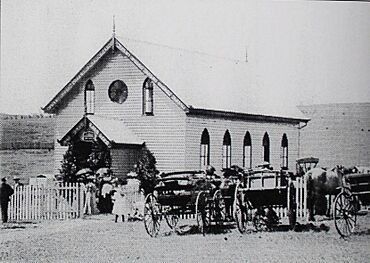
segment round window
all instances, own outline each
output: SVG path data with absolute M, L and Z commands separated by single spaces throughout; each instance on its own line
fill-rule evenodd
M 128 90 L 126 85 L 123 81 L 119 80 L 114 80 L 109 87 L 108 94 L 111 101 L 122 104 L 127 98 L 128 94 Z

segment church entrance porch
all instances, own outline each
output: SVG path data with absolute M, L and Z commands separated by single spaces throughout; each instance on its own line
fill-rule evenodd
M 62 171 L 64 168 L 64 175 L 69 176 L 72 181 L 76 181 L 76 172 L 84 168 L 88 168 L 95 172 L 102 167 L 110 168 L 114 176 L 118 178 L 125 179 L 128 173 L 134 170 L 134 167 L 140 157 L 142 148 L 144 143 L 133 134 L 122 121 L 118 120 L 107 119 L 103 117 L 91 116 L 87 117 L 83 117 L 71 130 L 67 132 L 59 142 L 62 145 L 69 146 L 62 163 Z

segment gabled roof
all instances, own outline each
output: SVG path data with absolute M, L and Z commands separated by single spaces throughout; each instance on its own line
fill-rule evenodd
M 145 74 L 153 80 L 162 91 L 182 109 L 187 113 L 194 109 L 191 113 L 203 112 L 199 110 L 224 112 L 226 118 L 230 113 L 245 114 L 247 118 L 253 115 L 274 117 L 275 121 L 281 118 L 290 121 L 309 121 L 295 106 L 287 105 L 283 103 L 268 106 L 259 90 L 252 91 L 250 71 L 248 63 L 208 55 L 203 53 L 178 49 L 137 41 L 125 39 L 125 45 L 113 37 L 43 109 L 46 113 L 55 113 L 57 106 L 68 92 L 72 90 L 73 86 L 111 49 L 116 48 L 124 54 Z
M 104 117 L 93 115 L 87 117 L 83 117 L 74 127 L 65 134 L 59 142 L 62 145 L 67 145 L 68 141 L 84 129 L 88 128 L 94 131 L 95 134 L 108 146 L 115 144 L 123 144 L 138 145 L 142 145 L 144 142 L 137 137 L 125 124 L 123 121 L 114 119 L 108 119 Z
M 97 64 L 100 60 L 109 50 L 113 50 L 117 48 L 124 54 L 145 74 L 152 79 L 157 86 L 168 96 L 181 108 L 186 111 L 188 110 L 187 106 L 183 102 L 162 82 L 154 76 L 150 70 L 142 63 L 130 52 L 115 38 L 111 38 L 87 63 L 72 79 L 46 106 L 41 109 L 47 113 L 55 113 L 58 105 L 63 99 L 73 88 L 75 84 Z

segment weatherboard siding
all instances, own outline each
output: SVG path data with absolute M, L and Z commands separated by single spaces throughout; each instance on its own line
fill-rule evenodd
M 246 131 L 250 132 L 252 143 L 252 167 L 263 163 L 263 153 L 262 140 L 265 132 L 268 132 L 270 140 L 270 163 L 275 169 L 279 169 L 281 165 L 281 142 L 283 134 L 286 133 L 288 138 L 288 168 L 294 170 L 298 152 L 298 132 L 297 127 L 291 124 L 234 120 L 230 120 L 218 118 L 188 116 L 186 122 L 186 169 L 201 169 L 200 160 L 200 143 L 203 130 L 207 128 L 210 138 L 210 164 L 215 167 L 218 172 L 222 167 L 222 156 L 223 136 L 228 128 L 231 138 L 231 164 L 243 166 L 243 142 Z
M 57 112 L 57 119 L 56 138 L 60 139 L 64 134 L 74 126 L 83 115 L 84 109 L 84 86 L 87 80 L 91 79 L 95 87 L 95 114 L 103 117 L 120 119 L 136 134 L 138 138 L 144 141 L 146 145 L 153 153 L 157 161 L 157 168 L 161 171 L 179 170 L 184 169 L 185 147 L 185 113 L 166 95 L 155 84 L 153 89 L 154 103 L 154 116 L 142 115 L 142 87 L 146 77 L 129 59 L 118 51 L 113 54 L 110 52 L 100 60 L 96 67 L 91 69 L 74 88 L 75 91 L 62 109 Z M 110 84 L 117 79 L 121 80 L 128 86 L 128 96 L 126 101 L 122 104 L 115 103 L 111 101 L 108 95 L 108 89 Z M 61 147 L 56 142 L 56 166 L 60 168 L 60 162 L 65 151 L 65 147 Z
M 61 146 L 58 141 L 83 117 L 84 111 L 84 98 L 83 92 L 78 92 L 76 91 L 70 94 L 69 93 L 70 99 L 60 108 L 55 116 L 55 123 L 54 156 L 54 164 L 55 172 L 57 173 L 61 167 L 61 162 L 66 151 L 68 147 Z M 78 90 L 82 91 L 82 85 L 78 82 Z
M 63 106 L 59 107 L 56 119 L 56 139 L 60 139 L 82 118 L 84 111 L 84 85 L 91 78 L 95 88 L 95 114 L 103 117 L 121 119 L 153 153 L 157 161 L 157 169 L 161 172 L 188 169 L 200 169 L 200 140 L 203 129 L 207 128 L 210 135 L 211 164 L 215 166 L 217 170 L 221 170 L 222 160 L 222 144 L 224 134 L 227 128 L 231 135 L 231 158 L 232 164 L 243 165 L 243 141 L 246 131 L 250 132 L 252 139 L 252 149 L 253 167 L 263 162 L 262 138 L 265 132 L 269 132 L 270 142 L 270 155 L 271 163 L 274 168 L 279 168 L 281 163 L 281 140 L 284 133 L 288 135 L 289 145 L 289 168 L 294 170 L 294 163 L 297 157 L 298 150 L 298 128 L 292 124 L 275 122 L 227 119 L 220 117 L 215 118 L 209 117 L 189 116 L 168 97 L 158 86 L 154 85 L 153 95 L 154 109 L 154 116 L 142 115 L 142 87 L 147 76 L 139 69 L 124 55 L 118 51 L 107 53 L 75 86 Z M 128 96 L 126 101 L 122 104 L 112 102 L 108 95 L 109 84 L 118 79 L 123 81 L 128 86 Z M 121 162 L 125 162 L 126 155 L 122 152 L 113 151 L 113 165 L 118 169 L 128 170 L 127 166 L 119 168 Z M 56 141 L 55 150 L 55 166 L 58 170 L 66 147 L 61 147 Z
M 141 148 L 140 147 L 134 146 L 124 145 L 126 146 L 119 146 L 121 147 L 111 149 L 111 160 L 112 158 L 111 168 L 113 172 L 116 176 L 120 178 L 124 178 L 128 173 L 134 169 L 134 165 L 136 164 L 141 152 Z

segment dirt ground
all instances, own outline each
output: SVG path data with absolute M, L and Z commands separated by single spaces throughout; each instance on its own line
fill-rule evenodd
M 323 223 L 329 227 L 328 231 L 315 231 L 311 230 L 302 232 L 286 231 L 262 232 L 251 232 L 241 235 L 236 228 L 225 230 L 218 234 L 212 233 L 206 235 L 196 234 L 179 235 L 171 230 L 162 222 L 160 235 L 152 239 L 145 231 L 143 222 L 123 222 L 114 223 L 112 215 L 99 215 L 81 219 L 32 223 L 11 223 L 0 225 L 0 261 L 7 262 L 167 262 L 370 262 L 370 214 L 359 218 L 359 227 L 354 235 L 345 240 L 338 235 L 334 227 L 333 221 L 315 222 L 316 227 Z

